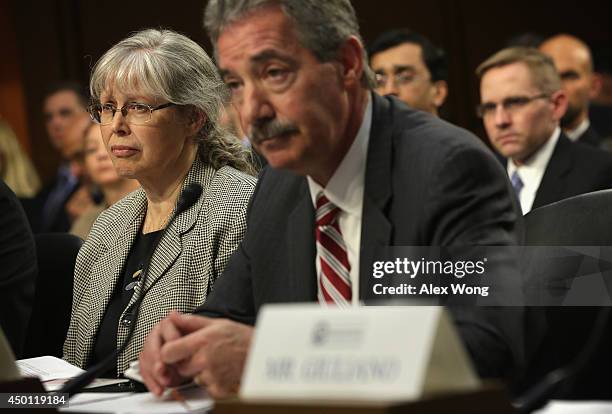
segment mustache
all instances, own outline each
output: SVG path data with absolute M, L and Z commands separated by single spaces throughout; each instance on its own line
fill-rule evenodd
M 259 121 L 251 127 L 249 136 L 254 143 L 258 144 L 272 137 L 293 134 L 299 132 L 298 128 L 295 124 L 288 122 L 284 122 L 274 119 L 271 120 Z

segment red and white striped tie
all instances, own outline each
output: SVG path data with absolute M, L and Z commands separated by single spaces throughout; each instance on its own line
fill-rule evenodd
M 340 209 L 333 204 L 321 192 L 317 195 L 316 206 L 316 231 L 317 249 L 320 259 L 320 268 L 318 296 L 319 303 L 333 304 L 341 306 L 348 306 L 351 302 L 352 293 L 350 275 L 350 265 L 348 259 L 346 246 L 339 227 L 337 219 Z

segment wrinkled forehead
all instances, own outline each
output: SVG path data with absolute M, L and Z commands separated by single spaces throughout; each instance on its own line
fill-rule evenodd
M 480 88 L 482 101 L 494 101 L 506 98 L 506 97 L 537 93 L 541 91 L 534 85 L 532 73 L 524 62 L 515 62 L 505 65 L 491 68 L 483 74 Z
M 375 53 L 371 57 L 371 65 L 374 70 L 393 70 L 397 68 L 401 68 L 408 67 L 413 69 L 427 70 L 423 59 L 421 45 L 406 42 Z
M 221 68 L 236 63 L 250 60 L 264 50 L 275 50 L 281 53 L 294 53 L 300 49 L 305 49 L 300 40 L 294 22 L 278 7 L 267 7 L 257 9 L 226 25 L 222 30 L 216 44 L 217 59 Z

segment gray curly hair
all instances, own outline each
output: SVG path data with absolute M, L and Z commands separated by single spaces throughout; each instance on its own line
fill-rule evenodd
M 134 92 L 144 94 L 201 112 L 207 119 L 195 138 L 199 157 L 204 162 L 216 169 L 228 165 L 245 172 L 252 174 L 256 172 L 252 164 L 250 151 L 244 147 L 238 138 L 232 135 L 219 124 L 219 117 L 222 109 L 229 99 L 229 94 L 225 85 L 222 81 L 214 64 L 207 54 L 197 43 L 185 36 L 170 30 L 160 29 L 146 29 L 134 33 L 111 48 L 99 59 L 93 68 L 90 83 L 90 92 L 93 100 L 98 102 L 103 91 L 112 86 L 126 93 Z

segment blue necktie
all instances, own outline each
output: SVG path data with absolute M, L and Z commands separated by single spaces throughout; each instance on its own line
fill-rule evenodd
M 520 198 L 520 193 L 524 186 L 524 184 L 519 175 L 517 171 L 514 171 L 514 172 L 511 177 L 511 182 L 516 194 L 517 198 Z

